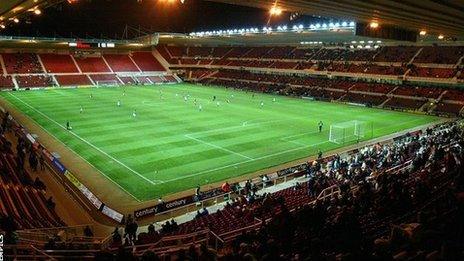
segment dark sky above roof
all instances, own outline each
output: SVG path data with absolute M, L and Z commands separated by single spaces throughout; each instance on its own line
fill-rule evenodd
M 186 33 L 197 31 L 257 27 L 261 28 L 267 23 L 269 16 L 267 10 L 263 10 L 247 7 L 197 0 L 187 0 L 181 5 L 179 0 L 174 3 L 167 3 L 163 1 L 151 0 L 144 0 L 140 3 L 136 0 L 82 0 L 72 5 L 65 3 L 45 10 L 40 17 L 32 17 L 27 21 L 22 20 L 20 24 L 10 26 L 7 30 L 1 33 L 6 35 L 80 37 L 94 37 L 123 38 L 126 25 L 129 26 L 127 37 L 131 38 L 137 36 L 136 29 L 140 28 L 144 32 L 173 32 Z M 303 21 L 307 22 L 315 20 L 311 17 L 301 17 L 291 22 L 288 17 L 292 14 L 284 14 L 278 18 L 273 18 L 270 24 L 291 24 Z

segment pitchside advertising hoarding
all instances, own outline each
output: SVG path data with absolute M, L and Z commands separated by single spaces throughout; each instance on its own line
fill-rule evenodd
M 0 234 L 0 261 L 1 261 L 5 260 L 3 258 L 3 253 L 4 239 L 4 235 L 2 234 Z
M 175 200 L 164 203 L 160 203 L 154 206 L 148 207 L 140 210 L 134 211 L 134 218 L 143 218 L 151 216 L 172 210 L 181 207 L 197 202 L 201 200 L 205 200 L 210 199 L 217 196 L 225 194 L 225 192 L 220 188 L 216 188 L 202 193 L 199 197 L 195 195 L 185 197 Z

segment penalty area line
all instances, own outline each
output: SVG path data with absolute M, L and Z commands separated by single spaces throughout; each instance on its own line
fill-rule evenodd
M 185 137 L 193 140 L 206 145 L 222 150 L 238 156 L 249 159 L 250 160 L 254 160 L 254 158 L 244 155 L 222 147 L 208 142 L 206 142 L 197 138 L 193 137 L 192 137 L 188 134 L 185 135 Z

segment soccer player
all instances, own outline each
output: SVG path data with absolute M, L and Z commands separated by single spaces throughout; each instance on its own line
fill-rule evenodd
M 219 101 L 216 102 L 217 107 L 221 106 L 220 105 Z
M 273 101 L 274 102 L 276 102 L 276 98 L 274 96 Z
M 72 130 L 72 126 L 71 128 L 70 123 L 68 120 L 66 123 L 66 129 L 68 130 Z
M 213 101 L 216 101 L 216 96 L 214 95 L 213 97 Z
M 81 115 L 83 112 L 83 108 L 84 107 L 80 106 L 80 111 Z
M 121 107 L 121 101 L 119 99 L 117 102 L 117 106 L 120 107 Z
M 125 94 L 125 89 L 123 89 L 123 94 L 121 95 L 125 96 L 126 92 Z
M 137 116 L 136 109 L 134 109 L 132 115 L 134 118 Z
M 319 133 L 322 132 L 323 125 L 324 125 L 322 121 L 321 120 L 318 124 Z
M 262 100 L 260 104 L 261 108 L 264 106 L 264 102 Z
M 93 94 L 91 92 L 90 97 L 91 100 L 93 98 Z
M 197 101 L 195 97 L 194 102 L 195 107 L 197 105 Z
M 187 96 L 184 96 L 184 101 L 187 102 Z
M 200 103 L 199 108 L 200 113 L 202 110 L 202 105 Z

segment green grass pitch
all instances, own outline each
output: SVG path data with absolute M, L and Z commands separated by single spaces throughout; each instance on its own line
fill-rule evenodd
M 328 141 L 330 124 L 356 120 L 372 123 L 369 138 L 378 137 L 437 121 L 436 117 L 323 102 L 311 101 L 287 97 L 264 94 L 255 94 L 219 87 L 206 87 L 183 83 L 183 84 L 134 87 L 55 89 L 32 91 L 1 92 L 1 96 L 74 151 L 138 200 L 143 201 L 192 188 L 199 184 L 207 184 L 253 172 L 316 154 L 318 150 L 329 151 L 343 146 Z M 318 133 L 317 124 L 321 119 L 324 123 L 324 132 Z M 69 119 L 73 131 L 65 131 L 64 127 Z M 116 105 L 119 99 L 122 104 L 121 108 Z M 220 104 L 212 101 L 214 95 Z M 137 117 L 131 116 L 135 108 Z M 183 99 L 189 94 L 188 101 Z M 202 111 L 198 108 L 201 103 Z

